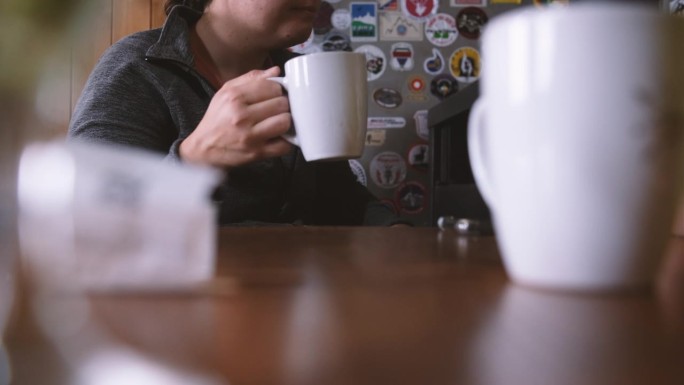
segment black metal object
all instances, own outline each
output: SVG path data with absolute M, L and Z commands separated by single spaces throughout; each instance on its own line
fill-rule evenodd
M 430 181 L 432 196 L 430 207 L 430 224 L 434 226 L 440 217 L 468 218 L 486 221 L 490 221 L 489 209 L 480 194 L 474 181 L 469 159 L 467 143 L 467 135 L 468 119 L 472 105 L 479 95 L 479 82 L 475 82 L 457 93 L 449 97 L 428 111 L 428 125 L 430 129 Z

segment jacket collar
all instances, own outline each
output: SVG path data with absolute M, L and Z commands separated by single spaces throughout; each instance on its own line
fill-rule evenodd
M 193 67 L 193 57 L 190 45 L 190 38 L 189 33 L 191 26 L 195 24 L 202 15 L 202 12 L 183 5 L 177 5 L 172 9 L 167 18 L 162 29 L 158 41 L 149 48 L 146 54 L 146 59 L 161 60 L 169 60 L 180 64 L 188 69 Z

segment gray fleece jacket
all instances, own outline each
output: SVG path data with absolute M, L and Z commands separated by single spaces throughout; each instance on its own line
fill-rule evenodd
M 202 14 L 180 5 L 172 10 L 163 28 L 135 33 L 114 44 L 105 52 L 93 71 L 76 106 L 69 129 L 68 137 L 111 143 L 128 145 L 164 154 L 169 160 L 180 161 L 178 149 L 180 144 L 198 125 L 216 91 L 195 69 L 189 41 L 189 29 Z M 261 223 L 295 223 L 315 225 L 388 225 L 401 222 L 392 210 L 380 202 L 362 185 L 358 183 L 347 162 L 305 162 L 298 148 L 285 156 L 257 162 L 230 170 L 215 195 L 220 207 L 220 224 Z M 283 63 L 294 55 L 284 50 L 271 53 L 271 58 L 284 72 Z

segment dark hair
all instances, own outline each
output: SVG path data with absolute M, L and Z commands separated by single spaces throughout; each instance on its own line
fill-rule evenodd
M 178 5 L 184 5 L 192 8 L 198 10 L 203 11 L 207 5 L 212 1 L 210 0 L 166 0 L 164 6 L 164 10 L 167 16 L 171 12 L 172 8 Z

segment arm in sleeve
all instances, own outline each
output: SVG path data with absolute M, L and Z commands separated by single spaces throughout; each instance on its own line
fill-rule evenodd
M 154 76 L 146 69 L 144 60 L 131 61 L 119 60 L 116 50 L 110 50 L 102 58 L 91 74 L 73 114 L 68 133 L 69 138 L 76 138 L 104 143 L 127 145 L 150 150 L 164 154 L 169 158 L 177 158 L 178 133 L 172 121 L 167 104 L 162 94 L 163 89 Z

